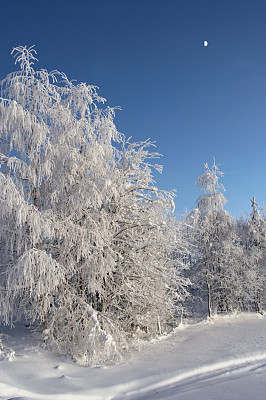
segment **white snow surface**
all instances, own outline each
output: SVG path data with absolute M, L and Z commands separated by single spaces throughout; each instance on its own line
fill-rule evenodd
M 242 314 L 233 316 L 219 317 L 200 323 L 181 326 L 170 335 L 156 340 L 127 357 L 122 364 L 98 368 L 82 367 L 65 357 L 57 355 L 42 349 L 37 342 L 37 334 L 26 328 L 17 328 L 13 329 L 0 327 L 2 347 L 15 350 L 15 357 L 3 357 L 0 363 L 0 400 L 50 400 L 91 400 L 120 400 L 124 399 L 137 400 L 159 399 L 196 400 L 266 400 L 266 317 L 255 314 Z

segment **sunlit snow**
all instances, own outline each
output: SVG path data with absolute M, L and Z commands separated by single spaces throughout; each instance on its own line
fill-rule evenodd
M 255 314 L 241 314 L 243 315 L 221 317 L 188 326 L 184 325 L 168 336 L 154 341 L 124 360 L 124 364 L 98 368 L 82 367 L 65 357 L 56 355 L 44 350 L 38 345 L 38 335 L 27 328 L 11 329 L 2 327 L 0 337 L 4 346 L 15 349 L 16 357 L 13 361 L 0 361 L 0 400 L 10 400 L 16 398 L 43 400 L 86 400 L 90 399 L 105 400 L 133 399 L 138 400 L 174 399 L 183 400 L 229 399 L 254 400 L 264 399 L 266 388 L 266 317 Z

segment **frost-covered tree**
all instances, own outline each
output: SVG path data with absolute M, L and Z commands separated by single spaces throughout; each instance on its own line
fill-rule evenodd
M 197 297 L 198 290 L 196 282 L 191 282 L 193 281 L 195 270 L 195 266 L 199 256 L 198 237 L 198 223 L 199 213 L 197 208 L 190 213 L 188 213 L 186 209 L 182 218 L 178 221 L 179 233 L 182 239 L 174 254 L 177 261 L 177 265 L 179 264 L 181 268 L 181 274 L 186 280 L 187 295 L 181 307 L 182 315 L 195 317 L 200 310 L 198 308 L 198 295 Z
M 239 278 L 236 267 L 241 257 L 241 253 L 239 249 L 236 245 L 237 240 L 234 221 L 227 211 L 223 208 L 227 201 L 223 195 L 224 187 L 219 181 L 223 174 L 214 162 L 211 170 L 206 163 L 204 172 L 197 180 L 197 187 L 204 192 L 197 200 L 197 222 L 194 226 L 194 265 L 191 271 L 191 277 L 200 289 L 203 294 L 203 299 L 205 292 L 207 299 L 208 315 L 218 312 L 230 312 L 237 306 L 240 288 Z
M 212 168 L 209 168 L 208 164 L 204 164 L 205 170 L 197 179 L 196 184 L 199 190 L 203 191 L 203 194 L 197 199 L 196 204 L 199 212 L 202 218 L 211 213 L 212 212 L 216 212 L 222 210 L 227 201 L 224 195 L 225 189 L 223 185 L 218 181 L 224 176 L 223 172 L 219 170 L 219 168 L 214 161 Z
M 0 183 L 0 200 L 1 284 L 0 313 L 5 322 L 24 316 L 31 322 L 37 321 L 42 324 L 47 342 L 58 350 L 69 353 L 82 363 L 97 364 L 115 358 L 138 328 L 152 335 L 162 332 L 162 325 L 166 325 L 174 311 L 175 293 L 182 293 L 184 283 L 175 268 L 171 253 L 179 239 L 172 216 L 173 193 L 157 190 L 152 175 L 152 168 L 161 169 L 155 163 L 153 167 L 151 159 L 159 155 L 148 150 L 152 144 L 148 141 L 130 145 L 117 130 L 113 122 L 114 109 L 102 106 L 105 100 L 98 95 L 96 87 L 83 83 L 75 85 L 61 72 L 35 71 L 33 64 L 36 60 L 34 48 L 20 47 L 13 49 L 20 70 L 10 74 L 0 82 L 0 160 L 1 164 Z
M 158 190 L 151 174 L 151 159 L 160 156 L 156 153 L 151 153 L 148 148 L 153 145 L 150 141 L 123 145 L 112 187 L 114 188 L 110 203 L 106 206 L 118 228 L 114 235 L 113 248 L 117 255 L 117 260 L 115 272 L 113 276 L 113 284 L 106 297 L 109 301 L 100 305 L 110 313 L 110 304 L 118 310 L 119 320 L 125 330 L 129 333 L 133 330 L 140 330 L 153 335 L 165 329 L 165 325 L 170 321 L 173 310 L 173 298 L 183 293 L 184 280 L 180 277 L 176 269 L 171 254 L 180 240 L 174 218 L 172 217 L 173 193 Z M 155 164 L 155 168 L 160 171 L 161 167 Z
M 6 321 L 10 318 L 24 316 L 31 321 L 42 320 L 46 328 L 52 329 L 52 336 L 60 348 L 78 356 L 78 352 L 87 353 L 94 362 L 95 342 L 101 342 L 101 358 L 105 358 L 105 348 L 108 353 L 115 347 L 110 345 L 110 338 L 102 328 L 95 311 L 89 301 L 84 301 L 83 285 L 89 293 L 101 290 L 101 279 L 111 273 L 114 267 L 114 259 L 111 248 L 111 231 L 104 229 L 98 212 L 104 200 L 102 189 L 114 164 L 114 148 L 111 141 L 120 141 L 120 136 L 113 123 L 113 110 L 109 108 L 103 110 L 97 105 L 105 101 L 98 96 L 95 87 L 84 84 L 74 85 L 67 80 L 66 76 L 55 71 L 49 74 L 46 70 L 34 71 L 35 52 L 33 48 L 19 47 L 13 50 L 22 70 L 8 75 L 1 83 L 0 121 L 2 170 L 1 175 L 1 259 L 3 271 L 1 284 L 2 290 L 1 313 Z M 85 337 L 91 337 L 83 347 L 80 340 L 83 333 Z M 54 329 L 54 320 L 61 323 Z M 63 321 L 67 321 L 67 326 L 63 326 Z M 58 78 L 63 82 L 57 83 Z
M 237 224 L 238 235 L 240 240 L 240 244 L 243 254 L 243 262 L 244 266 L 243 275 L 243 289 L 244 297 L 243 295 L 244 307 L 246 309 L 251 309 L 261 313 L 263 309 L 263 304 L 265 301 L 265 293 L 266 271 L 265 267 L 266 257 L 266 225 L 258 209 L 258 205 L 254 196 L 251 202 L 252 210 L 249 221 L 242 218 L 238 219 Z

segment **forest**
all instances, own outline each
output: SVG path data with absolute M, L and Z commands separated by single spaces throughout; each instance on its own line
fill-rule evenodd
M 116 108 L 105 106 L 105 99 L 99 96 L 97 87 L 72 81 L 62 72 L 33 69 L 37 59 L 34 47 L 19 46 L 12 50 L 19 70 L 8 74 L 0 83 L 0 323 L 12 326 L 21 319 L 30 325 L 36 324 L 42 332 L 43 344 L 47 349 L 70 356 L 81 365 L 100 365 L 119 360 L 139 336 L 147 340 L 171 332 L 185 318 L 207 318 L 217 314 L 251 311 L 263 314 L 265 302 L 266 254 L 266 216 L 253 197 L 251 216 L 234 219 L 225 208 L 227 202 L 222 181 L 223 174 L 216 162 L 210 166 L 206 164 L 196 183 L 200 192 L 194 210 L 180 218 L 175 215 L 174 206 L 175 192 L 162 190 L 156 186 L 154 171 L 162 172 L 162 166 L 157 163 L 160 156 L 151 140 L 135 142 L 117 130 L 114 121 Z

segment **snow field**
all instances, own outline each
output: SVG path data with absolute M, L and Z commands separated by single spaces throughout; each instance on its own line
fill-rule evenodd
M 12 361 L 1 361 L 0 366 L 0 400 L 20 400 L 24 399 L 45 400 L 61 400 L 65 399 L 84 400 L 146 400 L 150 399 L 209 400 L 265 400 L 266 386 L 266 317 L 255 314 L 243 314 L 237 316 L 216 318 L 194 325 L 183 326 L 167 337 L 162 337 L 143 347 L 126 358 L 123 364 L 97 368 L 82 367 L 65 357 L 50 353 L 38 347 L 36 334 L 16 329 L 10 331 L 3 327 L 2 341 L 4 345 L 15 350 L 16 358 Z

